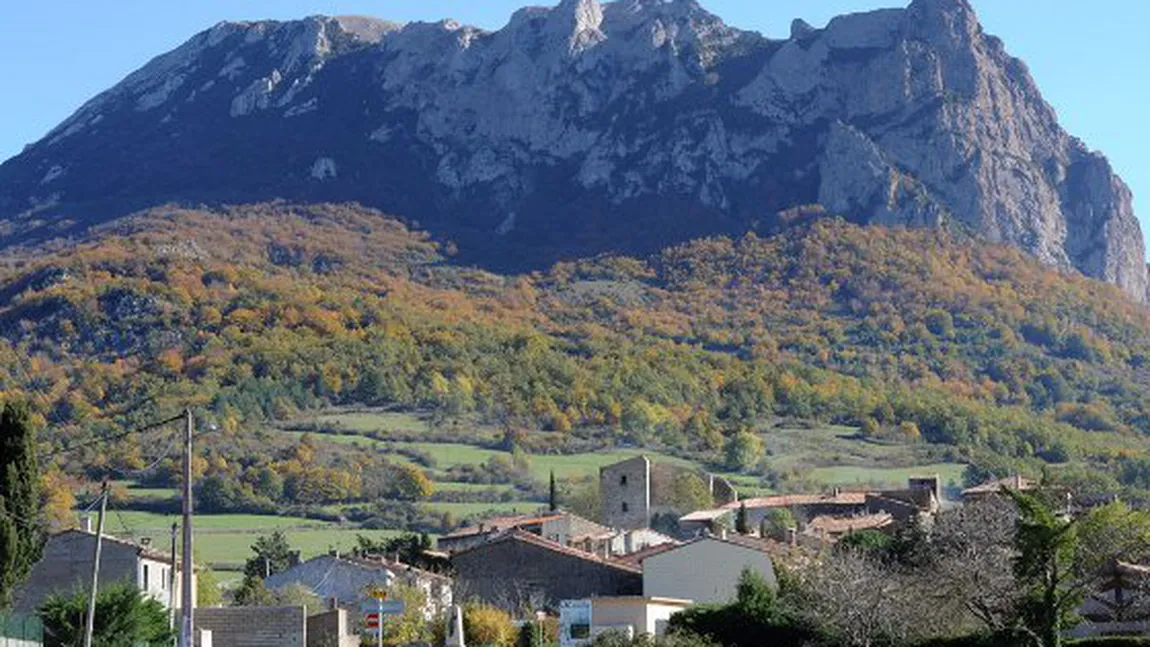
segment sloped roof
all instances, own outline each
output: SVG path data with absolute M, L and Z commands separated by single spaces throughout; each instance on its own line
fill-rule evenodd
M 140 556 L 155 561 L 168 562 L 172 562 L 172 556 L 168 553 L 154 549 L 150 546 L 145 546 L 132 541 L 110 535 L 105 533 L 102 540 L 135 549 Z M 88 538 L 96 538 L 96 533 L 77 528 L 72 528 L 55 533 L 51 536 L 54 538 L 72 534 L 76 534 L 84 536 Z
M 624 555 L 613 556 L 611 560 L 620 563 L 635 565 L 640 565 L 646 558 L 674 549 L 681 545 L 679 542 L 670 542 L 668 543 L 660 544 L 649 546 L 638 551 Z
M 727 509 L 736 509 L 744 505 L 748 508 L 785 508 L 820 504 L 829 505 L 865 505 L 868 492 L 840 492 L 833 494 L 797 494 L 779 495 L 753 498 L 727 504 L 723 507 Z
M 1038 484 L 1034 481 L 1022 476 L 1016 476 L 998 479 L 994 479 L 973 487 L 963 490 L 963 496 L 985 494 L 995 494 L 1007 489 L 1019 491 L 1029 491 L 1037 488 Z
M 457 553 L 453 556 L 453 560 L 476 551 L 487 550 L 504 543 L 512 541 L 529 544 L 557 553 L 606 566 L 633 573 L 642 573 L 641 568 L 635 565 L 615 561 L 543 538 L 533 534 L 516 529 L 512 529 L 485 543 L 468 548 Z
M 712 521 L 722 517 L 731 513 L 733 511 L 728 508 L 717 508 L 719 509 L 702 510 L 696 511 L 680 517 L 679 522 L 695 522 Z
M 731 533 L 724 535 L 702 535 L 685 543 L 674 546 L 644 556 L 638 561 L 644 561 L 652 557 L 668 553 L 706 541 L 720 542 L 726 544 L 775 556 L 787 553 L 788 547 L 784 544 L 773 540 Z
M 483 533 L 498 532 L 540 523 L 561 518 L 569 513 L 558 512 L 543 514 L 494 517 L 483 520 L 481 524 L 462 528 L 442 536 L 441 539 L 451 539 L 471 536 Z
M 883 528 L 892 524 L 894 520 L 892 515 L 886 512 L 877 514 L 849 517 L 817 516 L 808 523 L 805 531 L 809 534 L 823 534 L 836 535 L 866 530 L 875 530 Z

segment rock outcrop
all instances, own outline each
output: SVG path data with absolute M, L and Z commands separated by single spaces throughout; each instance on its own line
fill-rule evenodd
M 459 241 L 462 252 L 479 261 L 528 266 L 582 253 L 610 250 L 640 251 L 689 236 L 766 227 L 777 210 L 813 202 L 857 222 L 955 228 L 1024 249 L 1047 263 L 1115 283 L 1139 301 L 1147 298 L 1146 252 L 1129 191 L 1103 158 L 1063 131 L 1023 65 L 982 29 L 966 0 L 916 0 L 909 7 L 838 17 L 821 30 L 796 20 L 787 41 L 774 41 L 730 27 L 691 0 L 564 0 L 554 8 L 523 8 L 499 31 L 489 32 L 451 22 L 398 25 L 359 17 L 220 24 L 156 59 L 89 103 L 40 141 L 0 167 L 0 214 L 11 222 L 9 237 L 59 230 L 60 223 L 115 217 L 123 205 L 180 199 L 257 200 L 270 198 L 358 200 L 398 213 Z

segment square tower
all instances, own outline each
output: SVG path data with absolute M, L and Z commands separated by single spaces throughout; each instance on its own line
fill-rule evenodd
M 638 456 L 600 469 L 600 492 L 603 508 L 603 521 L 608 526 L 621 529 L 640 529 L 649 527 L 651 515 L 651 462 L 646 456 Z

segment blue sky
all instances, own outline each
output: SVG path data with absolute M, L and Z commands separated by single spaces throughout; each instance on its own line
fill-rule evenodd
M 0 161 L 16 154 L 27 143 L 35 141 L 94 94 L 110 86 L 154 56 L 178 45 L 196 32 L 222 20 L 270 18 L 288 19 L 313 14 L 366 14 L 401 21 L 451 18 L 489 28 L 500 28 L 514 10 L 530 0 L 176 0 L 8 0 L 0 26 L 0 76 L 5 90 L 0 94 Z M 1140 0 L 972 0 L 987 31 L 1003 38 L 1010 52 L 1026 61 L 1048 101 L 1056 108 L 1066 129 L 1106 155 L 1133 189 L 1146 232 L 1150 233 L 1150 92 L 1150 41 L 1144 29 L 1150 22 L 1150 2 Z M 801 17 L 818 27 L 839 13 L 907 4 L 896 0 L 702 0 L 703 5 L 733 25 L 778 37 L 786 35 L 792 18 Z

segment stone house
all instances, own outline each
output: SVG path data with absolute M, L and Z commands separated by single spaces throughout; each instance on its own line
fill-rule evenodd
M 773 588 L 778 586 L 771 554 L 783 554 L 787 549 L 773 541 L 743 536 L 725 535 L 703 536 L 684 544 L 648 555 L 642 561 L 643 593 L 645 597 L 687 599 L 697 604 L 723 604 L 735 599 L 738 580 L 744 569 L 751 569 L 759 573 Z
M 1040 488 L 1038 483 L 1020 475 L 999 479 L 994 479 L 963 490 L 962 497 L 964 503 L 970 503 L 995 497 L 1002 496 L 1005 490 L 1013 490 L 1019 492 L 1029 492 Z
M 512 530 L 490 541 L 454 554 L 450 560 L 457 576 L 457 597 L 463 601 L 475 599 L 507 608 L 554 606 L 561 600 L 593 597 L 639 595 L 642 590 L 643 580 L 642 571 L 638 566 L 620 563 L 519 530 Z
M 96 534 L 88 530 L 70 529 L 51 535 L 46 543 L 42 558 L 33 568 L 27 580 L 15 593 L 13 609 L 18 612 L 34 612 L 51 594 L 70 594 L 76 591 L 90 589 Z M 102 545 L 98 586 L 102 588 L 118 583 L 129 583 L 168 608 L 173 604 L 180 608 L 181 573 L 176 570 L 174 592 L 171 587 L 173 568 L 172 555 L 153 549 L 149 543 L 135 543 L 104 534 Z
M 424 616 L 429 620 L 436 618 L 447 612 L 453 604 L 452 578 L 379 557 L 355 557 L 330 554 L 316 557 L 265 579 L 267 588 L 278 588 L 291 584 L 302 584 L 330 603 L 357 611 L 360 604 L 369 600 L 368 589 L 375 587 L 389 588 L 398 585 L 419 589 L 425 596 Z
M 614 528 L 629 530 L 649 528 L 656 516 L 671 513 L 676 517 L 687 511 L 677 509 L 675 499 L 676 485 L 684 478 L 697 477 L 710 494 L 714 506 L 739 500 L 737 492 L 730 482 L 718 475 L 701 472 L 668 462 L 655 463 L 645 456 L 641 455 L 600 468 L 600 493 L 604 523 Z

